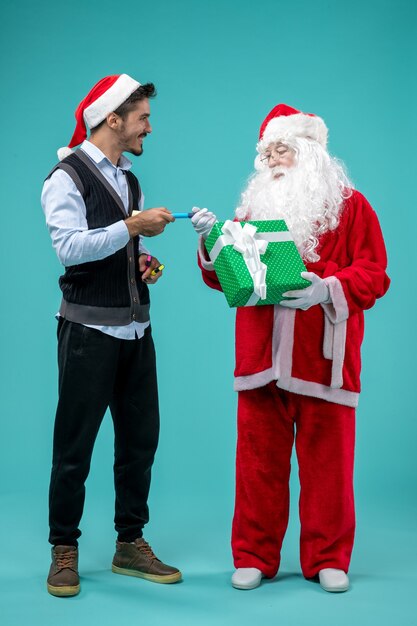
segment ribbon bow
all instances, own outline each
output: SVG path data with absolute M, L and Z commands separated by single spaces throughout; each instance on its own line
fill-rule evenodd
M 245 262 L 254 284 L 254 293 L 262 300 L 266 299 L 267 290 L 266 279 L 267 266 L 260 260 L 260 255 L 264 253 L 269 242 L 261 238 L 259 233 L 257 233 L 257 228 L 252 224 L 246 223 L 242 229 L 240 223 L 227 220 L 222 227 L 222 231 L 226 239 L 228 244 L 232 244 L 235 250 L 241 253 Z

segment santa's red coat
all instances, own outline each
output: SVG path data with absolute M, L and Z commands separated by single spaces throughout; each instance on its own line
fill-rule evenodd
M 275 379 L 279 388 L 299 394 L 316 397 L 347 406 L 357 406 L 360 389 L 360 351 L 364 330 L 364 310 L 371 308 L 377 299 L 386 293 L 390 282 L 386 272 L 387 260 L 384 242 L 376 213 L 362 194 L 355 190 L 345 202 L 337 229 L 323 235 L 316 250 L 321 259 L 314 263 L 307 263 L 307 270 L 315 273 L 327 281 L 333 303 L 313 306 L 306 311 L 270 305 L 238 308 L 236 318 L 236 351 L 235 390 L 243 390 L 261 387 Z M 200 240 L 199 261 L 204 281 L 212 288 L 221 290 L 214 268 Z

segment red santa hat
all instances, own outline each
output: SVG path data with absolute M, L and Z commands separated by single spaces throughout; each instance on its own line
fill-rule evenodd
M 259 141 L 257 148 L 258 152 L 264 151 L 270 143 L 281 141 L 285 142 L 294 137 L 302 137 L 311 139 L 317 141 L 325 148 L 327 144 L 328 130 L 323 120 L 319 117 L 310 113 L 304 113 L 294 108 L 284 104 L 279 104 L 272 109 L 263 122 L 260 128 Z
M 67 147 L 58 148 L 58 158 L 61 160 L 73 152 L 71 149 L 83 142 L 87 135 L 87 126 L 90 130 L 95 127 L 106 118 L 107 115 L 117 109 L 135 90 L 139 88 L 141 84 L 126 74 L 108 76 L 97 82 L 87 95 L 80 103 L 75 111 L 76 125 L 73 136 Z

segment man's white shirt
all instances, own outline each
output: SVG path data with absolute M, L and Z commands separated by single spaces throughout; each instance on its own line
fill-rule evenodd
M 125 246 L 129 240 L 128 229 L 123 219 L 106 227 L 93 229 L 88 229 L 85 204 L 81 194 L 70 176 L 58 168 L 43 185 L 41 200 L 53 246 L 62 265 L 68 266 L 104 259 Z M 132 167 L 131 161 L 122 155 L 117 166 L 113 165 L 100 149 L 87 140 L 79 147 L 90 158 L 119 196 L 128 216 L 128 185 L 125 172 Z M 133 322 L 125 326 L 106 326 L 86 325 L 120 339 L 133 339 L 142 337 L 150 322 L 143 323 Z M 149 254 L 140 237 L 139 242 L 139 252 Z M 142 211 L 144 204 L 144 197 L 142 193 L 137 209 Z

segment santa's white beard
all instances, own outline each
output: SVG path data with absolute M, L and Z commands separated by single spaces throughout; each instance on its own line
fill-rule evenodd
M 316 262 L 320 258 L 315 251 L 318 245 L 320 236 L 329 230 L 333 230 L 338 226 L 340 212 L 346 193 L 346 178 L 340 179 L 337 174 L 338 164 L 329 164 L 327 175 L 319 174 L 311 161 L 306 161 L 304 165 L 300 163 L 290 168 L 277 167 L 272 169 L 266 168 L 256 173 L 250 180 L 246 189 L 242 194 L 240 206 L 236 210 L 236 217 L 240 220 L 284 219 L 304 260 Z

